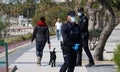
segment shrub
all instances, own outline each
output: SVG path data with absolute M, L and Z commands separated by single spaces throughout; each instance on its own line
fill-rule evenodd
M 89 38 L 90 44 L 90 49 L 93 50 L 94 50 L 95 46 L 96 48 L 97 42 L 99 39 L 100 35 L 102 31 L 101 29 L 93 29 L 89 31 L 89 36 L 90 34 Z
M 7 42 L 8 44 L 16 42 L 21 41 L 27 40 L 32 38 L 32 34 L 28 34 L 24 35 L 18 36 L 9 37 L 4 39 L 4 42 Z
M 27 40 L 32 38 L 32 34 L 28 34 L 24 35 L 21 35 L 22 40 Z
M 56 34 L 54 27 L 49 27 L 49 31 L 50 35 L 51 36 Z
M 117 47 L 117 49 L 115 49 L 114 56 L 114 62 L 115 62 L 117 66 L 118 72 L 120 72 L 120 43 Z

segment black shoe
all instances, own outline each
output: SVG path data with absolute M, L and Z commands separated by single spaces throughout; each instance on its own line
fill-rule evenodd
M 95 65 L 96 64 L 92 64 L 90 63 L 86 65 L 86 67 L 90 67 Z

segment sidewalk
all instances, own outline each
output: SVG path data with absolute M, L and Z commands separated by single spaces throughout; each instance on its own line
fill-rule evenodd
M 56 48 L 57 60 L 56 59 L 57 64 L 55 68 L 54 66 L 53 68 L 49 65 L 48 64 L 50 55 L 49 52 L 50 51 L 47 46 L 47 45 L 45 46 L 44 53 L 42 61 L 42 65 L 40 66 L 37 65 L 36 62 L 35 47 L 35 43 L 31 44 L 30 41 L 20 42 L 13 45 L 10 45 L 9 48 L 10 48 L 9 53 L 10 53 L 9 56 L 9 68 L 13 68 L 16 65 L 18 69 L 17 70 L 16 72 L 59 72 L 59 70 L 63 63 L 63 58 L 62 53 L 60 47 L 60 43 L 56 38 L 52 37 L 51 39 L 52 49 L 55 48 Z M 88 58 L 84 52 L 83 53 L 83 66 L 81 67 L 76 67 L 74 72 L 80 72 L 78 71 L 83 72 L 116 72 L 116 67 L 113 61 L 95 61 L 95 65 L 96 64 L 94 67 L 90 67 L 86 68 L 85 66 L 88 62 Z M 118 25 L 113 31 L 106 44 L 105 47 L 104 55 L 103 55 L 105 60 L 111 60 L 113 56 L 113 51 L 116 46 L 116 45 L 120 43 L 120 37 L 119 39 L 120 33 L 119 34 L 120 30 L 120 25 Z M 4 56 L 1 56 L 4 54 L 0 54 L 0 58 Z M 4 68 L 4 65 L 1 67 L 1 64 L 0 67 L 1 68 Z M 1 70 L 0 70 L 0 72 L 6 72 Z M 3 61 L 6 58 L 2 58 Z M 20 46 L 21 45 L 23 46 Z M 93 52 L 92 53 L 93 55 Z
M 17 47 L 27 43 L 31 41 L 29 40 L 25 40 L 25 41 L 13 42 L 15 43 L 8 44 L 8 46 L 9 50 Z M 3 46 L 0 46 L 0 53 L 4 52 L 5 50 Z
M 36 64 L 36 58 L 37 60 L 35 53 L 35 44 L 34 44 L 28 43 L 30 44 L 25 47 L 21 48 L 22 49 L 24 50 L 18 50 L 15 54 L 14 52 L 14 56 L 11 56 L 12 62 L 11 60 L 9 64 L 9 68 L 13 68 L 16 65 L 18 69 L 17 68 L 16 72 L 59 72 L 60 68 L 61 67 L 63 63 L 63 59 L 62 52 L 60 47 L 60 43 L 56 38 L 52 38 L 51 41 L 51 46 L 52 50 L 54 48 L 56 48 L 56 53 L 57 57 L 56 62 L 56 67 L 53 67 L 53 68 L 49 65 L 48 64 L 50 55 L 49 52 L 50 50 L 48 48 L 47 43 L 44 49 L 44 52 L 42 60 L 42 65 L 40 66 Z M 76 67 L 74 72 L 80 72 L 78 71 L 83 72 L 114 72 L 114 63 L 110 61 L 100 61 L 102 62 L 96 61 L 95 64 L 96 62 L 96 66 L 88 68 L 84 67 L 86 66 L 84 65 L 88 63 L 88 58 L 87 60 L 86 54 L 83 53 L 83 66 L 81 67 Z M 100 71 L 97 71 L 98 70 Z
M 44 52 L 42 61 L 42 65 L 40 66 L 39 67 L 36 63 L 36 58 L 37 60 L 35 53 L 35 43 L 31 44 L 30 41 L 21 42 L 11 45 L 9 45 L 9 50 L 10 48 L 9 53 L 10 53 L 9 56 L 9 68 L 13 68 L 16 65 L 18 69 L 17 70 L 16 72 L 59 72 L 59 70 L 63 63 L 63 59 L 62 52 L 60 46 L 60 41 L 59 41 L 54 37 L 51 38 L 51 43 L 52 49 L 55 48 L 56 48 L 57 60 L 56 59 L 57 64 L 55 68 L 54 66 L 53 68 L 49 65 L 48 64 L 50 55 L 49 52 L 50 51 L 47 46 L 47 43 L 44 49 Z M 77 67 L 75 68 L 75 72 L 79 72 L 77 71 L 84 72 L 115 72 L 116 70 L 115 65 L 113 61 L 95 61 L 95 64 L 97 64 L 93 67 L 86 68 L 85 66 L 88 62 L 88 58 L 84 52 L 83 53 L 83 66 L 81 67 Z M 119 39 L 120 33 L 119 34 L 120 30 L 120 25 L 118 25 L 113 31 L 107 42 L 105 46 L 104 56 L 104 60 L 111 60 L 113 56 L 113 51 L 117 44 L 120 43 L 120 37 Z M 4 54 L 0 54 L 0 58 L 4 56 L 1 56 Z M 1 68 L 4 68 L 4 65 L 1 67 L 1 64 L 0 67 Z M 3 61 L 6 58 L 2 58 Z M 0 69 L 0 72 L 4 72 L 6 71 L 1 71 Z M 93 55 L 93 52 L 92 53 Z
M 56 39 L 55 38 L 51 39 L 51 49 L 56 48 L 56 52 L 57 58 L 56 60 L 57 64 L 56 62 L 56 67 L 53 67 L 53 68 L 49 65 L 48 64 L 50 55 L 49 52 L 50 51 L 47 46 L 47 43 L 45 47 L 43 56 L 42 61 L 42 65 L 40 66 L 36 64 L 36 58 L 37 60 L 35 53 L 35 46 L 31 48 L 25 52 L 22 52 L 22 55 L 15 60 L 13 64 L 10 64 L 9 68 L 12 68 L 16 65 L 18 69 L 16 72 L 59 72 L 59 70 L 61 66 L 63 63 L 63 58 L 60 46 L 60 42 Z M 84 66 L 80 68 L 77 67 L 75 70 L 76 70 L 75 72 L 79 71 L 78 70 L 82 70 L 82 72 L 87 72 L 85 67 Z

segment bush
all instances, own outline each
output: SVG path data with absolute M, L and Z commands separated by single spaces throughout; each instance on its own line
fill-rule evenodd
M 114 56 L 114 62 L 115 62 L 117 66 L 118 72 L 120 72 L 120 43 L 117 47 L 117 49 L 115 49 Z
M 96 48 L 97 42 L 99 39 L 100 35 L 102 31 L 101 29 L 93 29 L 89 31 L 89 35 L 90 47 L 91 50 L 94 50 L 95 46 Z
M 27 40 L 32 38 L 32 34 L 28 34 L 24 35 L 21 35 L 22 40 Z
M 49 27 L 49 31 L 50 35 L 51 36 L 56 34 L 55 29 L 54 27 Z
M 5 38 L 4 41 L 5 42 L 9 43 L 8 44 L 16 42 L 21 41 L 27 40 L 32 38 L 32 34 L 28 34 L 24 35 L 16 36 Z
M 101 29 L 93 29 L 89 31 L 90 36 L 91 38 L 95 38 L 96 37 L 97 39 L 100 35 L 102 31 Z

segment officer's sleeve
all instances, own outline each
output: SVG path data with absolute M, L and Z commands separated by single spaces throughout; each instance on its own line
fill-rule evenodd
M 68 35 L 69 31 L 69 30 L 66 24 L 63 24 L 61 28 L 62 38 L 63 36 L 63 41 L 64 45 L 70 46 L 74 46 L 71 44 L 73 44 L 71 40 Z

